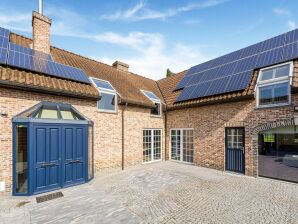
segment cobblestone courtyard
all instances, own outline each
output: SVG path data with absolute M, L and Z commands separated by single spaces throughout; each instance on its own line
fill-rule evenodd
M 255 178 L 226 173 L 219 171 L 171 162 L 162 162 L 138 167 L 115 173 L 97 175 L 95 179 L 87 184 L 62 190 L 64 197 L 50 201 L 37 204 L 34 197 L 16 197 L 0 196 L 0 223 L 126 223 L 260 223 L 294 223 L 298 223 L 298 185 L 289 183 L 260 178 Z M 19 202 L 29 202 L 24 204 Z

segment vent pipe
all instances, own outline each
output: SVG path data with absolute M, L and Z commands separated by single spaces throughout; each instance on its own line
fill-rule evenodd
M 41 14 L 42 16 L 43 12 L 43 0 L 39 0 L 39 12 L 38 10 L 39 14 Z

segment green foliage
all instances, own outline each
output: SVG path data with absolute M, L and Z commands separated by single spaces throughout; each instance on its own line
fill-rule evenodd
M 176 74 L 174 73 L 168 68 L 167 67 L 166 76 L 166 77 L 170 77 L 171 76 Z

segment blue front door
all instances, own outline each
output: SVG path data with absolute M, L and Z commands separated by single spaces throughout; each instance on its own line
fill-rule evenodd
M 34 151 L 33 156 L 34 166 L 33 189 L 34 193 L 40 193 L 60 188 L 66 186 L 68 186 L 85 182 L 87 173 L 85 160 L 87 151 L 87 128 L 83 126 L 69 125 L 35 125 L 33 129 L 34 134 L 33 138 L 34 144 Z
M 34 157 L 35 165 L 34 192 L 36 193 L 58 188 L 61 186 L 60 175 L 61 177 L 61 127 L 57 126 L 36 126 L 34 129 L 34 137 L 35 141 L 34 154 L 33 159 Z
M 85 174 L 86 170 L 85 169 L 86 165 L 85 158 L 86 131 L 85 127 L 76 127 L 70 126 L 68 127 L 63 127 L 63 165 L 64 174 L 63 177 L 63 185 L 67 186 L 83 182 L 85 181 Z

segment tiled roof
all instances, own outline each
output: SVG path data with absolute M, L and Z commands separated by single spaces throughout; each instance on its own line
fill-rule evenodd
M 0 86 L 19 88 L 24 89 L 30 89 L 34 91 L 45 92 L 51 92 L 55 94 L 62 95 L 73 96 L 81 98 L 89 98 L 98 99 L 99 95 L 98 91 L 90 85 L 75 82 L 56 78 L 38 74 L 11 68 L 4 66 L 0 65 Z
M 111 66 L 64 50 L 52 46 L 51 50 L 51 54 L 53 58 L 56 62 L 80 68 L 84 70 L 89 77 L 94 77 L 109 81 L 119 93 L 121 102 L 150 107 L 154 104 L 147 98 L 143 94 L 139 89 L 151 91 L 154 93 L 163 101 L 161 93 L 159 89 L 156 81 L 134 74 L 130 72 L 124 72 L 117 69 Z M 32 43 L 32 40 L 16 34 L 12 33 L 10 39 L 11 42 L 27 47 Z M 95 92 L 97 90 L 94 88 Z

